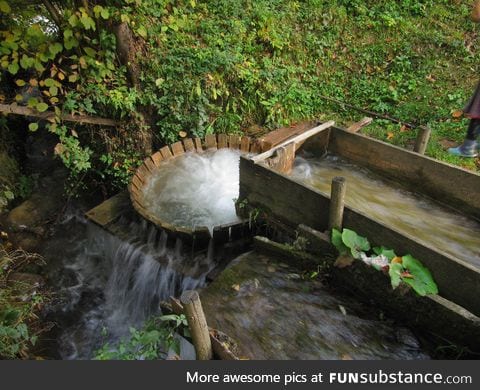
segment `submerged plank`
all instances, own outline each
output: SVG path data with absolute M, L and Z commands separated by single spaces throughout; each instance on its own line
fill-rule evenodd
M 85 214 L 88 219 L 97 224 L 103 227 L 114 221 L 122 215 L 126 207 L 130 207 L 130 200 L 127 190 L 116 195 L 90 210 Z

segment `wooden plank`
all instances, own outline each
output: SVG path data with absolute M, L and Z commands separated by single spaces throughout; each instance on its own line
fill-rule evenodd
M 183 140 L 184 147 L 186 152 L 191 152 L 195 150 L 195 146 L 192 139 L 191 138 L 187 138 Z
M 318 126 L 303 132 L 295 137 L 291 138 L 284 142 L 265 152 L 253 157 L 252 159 L 255 163 L 266 159 L 272 156 L 278 148 L 282 147 L 286 145 L 291 142 L 293 142 L 297 145 L 320 132 L 324 131 L 335 125 L 335 121 L 328 121 Z
M 347 132 L 348 131 L 352 133 L 357 133 L 359 130 L 368 125 L 373 121 L 373 118 L 369 117 L 364 117 L 363 119 L 355 123 L 354 123 L 347 128 Z
M 385 177 L 396 180 L 415 192 L 423 193 L 440 202 L 444 202 L 448 206 L 455 205 L 455 208 L 480 220 L 480 175 L 476 173 L 448 164 L 439 161 L 359 134 L 352 134 L 338 128 L 332 128 L 329 145 L 329 151 L 362 166 L 370 169 Z
M 138 175 L 134 175 L 132 179 L 132 183 L 134 183 L 136 187 L 140 189 L 142 188 L 144 184 L 140 177 Z
M 214 134 L 209 134 L 205 136 L 205 142 L 207 149 L 216 149 L 217 147 L 217 143 L 216 138 Z
M 236 135 L 231 135 L 228 137 L 229 147 L 229 148 L 234 149 L 238 149 L 240 145 L 240 136 Z
M 15 103 L 10 105 L 0 104 L 0 112 L 7 114 L 12 114 L 24 116 L 28 116 L 36 118 L 42 120 L 52 121 L 55 117 L 55 113 L 51 111 L 41 113 L 34 109 L 27 107 L 23 106 L 19 106 Z M 83 115 L 78 115 L 62 114 L 60 118 L 64 121 L 74 122 L 84 124 L 90 124 L 104 126 L 115 127 L 121 124 L 121 122 L 111 119 L 91 116 Z
M 251 142 L 250 152 L 256 154 L 261 152 L 262 150 L 262 146 L 261 141 L 257 140 L 255 140 Z
M 241 139 L 240 146 L 240 150 L 243 152 L 248 153 L 250 149 L 250 141 L 251 141 L 250 137 L 246 136 L 242 136 Z
M 287 127 L 280 128 L 270 132 L 257 140 L 263 144 L 261 152 L 264 152 L 295 136 L 300 134 L 316 126 L 319 123 L 313 122 L 305 122 Z
M 185 152 L 183 145 L 181 141 L 179 141 L 175 143 L 170 145 L 170 147 L 175 157 L 183 155 Z
M 156 166 L 154 162 L 151 158 L 152 157 L 148 157 L 144 160 L 144 164 L 151 173 L 152 173 L 156 170 Z
M 201 153 L 203 150 L 202 143 L 201 139 L 197 137 L 197 138 L 194 139 L 195 147 L 198 153 Z
M 173 155 L 168 145 L 166 146 L 165 146 L 160 149 L 160 153 L 162 154 L 164 160 L 172 159 Z
M 278 149 L 277 150 L 277 156 L 275 159 L 271 158 L 268 165 L 273 169 L 281 173 L 285 174 L 289 174 L 292 170 L 295 157 L 295 153 L 296 147 L 294 142 L 292 142 L 287 145 Z
M 159 167 L 163 158 L 162 154 L 159 151 L 155 153 L 151 156 L 151 158 L 154 163 L 156 167 Z
M 129 195 L 127 191 L 123 191 L 90 210 L 85 214 L 88 219 L 103 227 L 107 225 L 122 216 L 124 212 L 126 207 L 130 205 Z
M 225 148 L 229 147 L 228 146 L 227 134 L 218 134 L 218 149 Z

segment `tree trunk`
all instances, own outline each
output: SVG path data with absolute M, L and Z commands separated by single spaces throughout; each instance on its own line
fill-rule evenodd
M 115 35 L 117 43 L 117 54 L 122 64 L 126 66 L 130 83 L 135 88 L 141 92 L 141 83 L 140 79 L 141 71 L 138 60 L 139 56 L 145 49 L 143 41 L 135 37 L 127 23 L 124 22 L 117 25 L 113 26 L 113 31 Z M 152 154 L 153 142 L 153 132 L 156 121 L 154 116 L 148 107 L 138 107 L 141 115 L 138 131 L 134 136 L 135 143 L 138 150 L 147 155 Z

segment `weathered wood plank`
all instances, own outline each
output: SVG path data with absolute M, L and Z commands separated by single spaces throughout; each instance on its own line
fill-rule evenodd
M 160 150 L 160 152 L 164 160 L 172 159 L 173 155 L 168 145 L 163 147 Z
M 251 141 L 250 137 L 246 136 L 242 136 L 241 139 L 240 146 L 240 150 L 243 152 L 248 153 L 250 149 L 250 141 Z
M 36 110 L 32 108 L 22 106 L 18 106 L 17 104 L 6 105 L 4 104 L 0 104 L 0 112 L 7 114 L 12 114 L 24 116 L 28 116 L 36 118 L 43 120 L 53 120 L 55 117 L 55 113 L 51 111 L 41 113 Z M 104 126 L 115 127 L 121 124 L 121 122 L 114 120 L 106 118 L 97 117 L 82 115 L 78 115 L 62 114 L 61 118 L 65 121 L 80 123 L 85 124 L 90 124 Z
M 170 147 L 172 151 L 172 152 L 175 157 L 183 155 L 185 152 L 183 145 L 181 141 L 178 141 L 178 142 L 171 144 Z
M 191 138 L 187 138 L 183 140 L 183 142 L 185 149 L 186 152 L 191 152 L 195 150 L 195 146 L 192 139 Z
M 294 142 L 292 142 L 287 145 L 276 150 L 277 157 L 274 159 L 267 160 L 270 167 L 275 170 L 281 173 L 289 174 L 292 170 L 295 157 L 295 153 L 296 147 Z
M 218 134 L 217 139 L 218 137 L 218 149 L 225 148 L 229 147 L 228 146 L 227 134 Z
M 120 217 L 123 213 L 126 207 L 130 207 L 130 199 L 127 191 L 124 191 L 103 202 L 99 205 L 90 210 L 85 214 L 88 219 L 99 225 L 103 227 L 114 221 Z
M 301 144 L 306 140 L 311 137 L 320 132 L 325 131 L 335 125 L 335 121 L 329 121 L 320 125 L 306 131 L 305 131 L 298 135 L 283 142 L 271 149 L 256 156 L 252 158 L 253 161 L 258 162 L 266 159 L 272 156 L 278 148 L 282 147 L 286 145 L 291 142 L 295 143 L 296 147 Z
M 258 141 L 263 144 L 261 152 L 264 152 L 287 140 L 288 139 L 300 134 L 316 126 L 319 123 L 313 122 L 305 122 L 286 127 L 280 128 L 273 131 L 258 139 Z
M 195 146 L 197 153 L 199 153 L 203 152 L 202 140 L 198 137 L 194 139 Z
M 348 131 L 352 133 L 357 133 L 359 130 L 368 125 L 373 121 L 373 118 L 369 117 L 364 117 L 363 119 L 355 123 L 354 123 L 347 128 L 347 132 Z
M 151 157 L 147 157 L 144 161 L 144 166 L 152 173 L 156 170 L 156 166 L 154 162 Z
M 215 149 L 217 148 L 217 144 L 216 137 L 214 134 L 209 134 L 205 136 L 205 142 L 207 149 Z
M 234 149 L 238 149 L 240 145 L 240 136 L 236 135 L 229 135 L 228 139 L 229 147 L 229 148 Z
M 163 160 L 163 156 L 162 156 L 161 152 L 157 151 L 159 152 L 154 153 L 151 157 L 156 167 L 159 167 L 162 160 Z

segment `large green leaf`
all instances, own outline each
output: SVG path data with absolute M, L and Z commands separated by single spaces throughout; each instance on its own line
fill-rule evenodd
M 345 254 L 349 252 L 349 248 L 347 248 L 343 242 L 342 237 L 342 233 L 336 229 L 332 229 L 332 243 L 336 248 L 340 254 Z
M 382 246 L 378 247 L 374 247 L 373 250 L 375 254 L 379 255 L 383 255 L 389 259 L 391 261 L 394 257 L 395 259 L 396 255 L 395 253 L 392 249 L 388 249 Z
M 359 236 L 357 233 L 349 229 L 343 229 L 342 238 L 343 243 L 350 249 L 351 253 L 354 258 L 359 259 L 362 252 L 366 252 L 366 251 L 370 250 L 370 244 L 367 239 L 367 238 Z
M 429 270 L 421 264 L 421 262 L 410 255 L 402 256 L 403 267 L 408 270 L 412 277 L 402 277 L 403 281 L 411 286 L 419 295 L 423 296 L 429 294 L 438 294 L 438 288 Z

